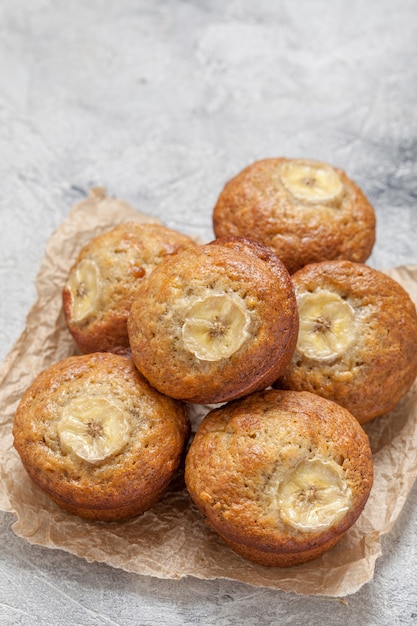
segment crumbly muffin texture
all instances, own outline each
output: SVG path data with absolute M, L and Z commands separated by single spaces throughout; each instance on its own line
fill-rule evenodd
M 216 241 L 180 252 L 160 265 L 138 288 L 128 321 L 128 328 L 132 357 L 137 367 L 153 386 L 167 395 L 190 402 L 205 404 L 226 401 L 270 385 L 290 360 L 297 336 L 298 321 L 295 297 L 289 274 L 283 265 L 269 249 L 255 242 L 240 237 Z
M 391 410 L 412 385 L 417 375 L 417 316 L 414 304 L 408 294 L 394 279 L 368 266 L 347 261 L 329 261 L 306 266 L 292 276 L 298 304 L 300 323 L 297 345 L 290 363 L 274 385 L 281 388 L 310 391 L 332 400 L 347 408 L 360 422 L 364 423 Z
M 286 266 L 291 274 L 307 264 L 329 259 L 345 259 L 362 263 L 370 256 L 375 240 L 376 221 L 374 209 L 360 188 L 340 169 L 325 163 L 304 159 L 271 158 L 257 161 L 244 169 L 227 183 L 218 198 L 213 211 L 213 226 L 216 237 L 235 236 L 247 236 L 257 240 L 270 247 Z
M 354 417 L 337 404 L 310 393 L 268 389 L 229 403 L 208 413 L 200 425 L 187 453 L 185 471 L 186 485 L 192 499 L 209 524 L 233 550 L 245 558 L 264 565 L 285 567 L 299 564 L 318 557 L 337 543 L 358 518 L 368 498 L 373 482 L 372 456 L 367 435 Z
M 107 353 L 93 353 L 88 355 L 69 357 L 42 371 L 23 396 L 16 412 L 13 429 L 14 445 L 28 474 L 37 485 L 63 508 L 82 517 L 106 521 L 122 519 L 140 514 L 161 498 L 181 462 L 190 431 L 190 425 L 186 407 L 181 403 L 160 394 L 150 386 L 137 371 L 129 357 Z
M 165 257 L 175 254 L 178 250 L 185 249 L 196 245 L 193 239 L 158 223 L 144 223 L 128 222 L 118 225 L 113 229 L 92 239 L 87 245 L 83 247 L 70 271 L 63 293 L 64 312 L 67 325 L 81 351 L 85 353 L 100 351 L 123 351 L 129 347 L 127 331 L 127 318 L 137 286 Z

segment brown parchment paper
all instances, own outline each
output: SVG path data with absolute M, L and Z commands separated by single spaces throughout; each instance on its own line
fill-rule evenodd
M 49 239 L 36 283 L 38 298 L 28 314 L 24 331 L 0 367 L 0 509 L 16 515 L 13 531 L 31 543 L 64 550 L 90 561 L 104 562 L 114 567 L 138 574 L 170 579 L 192 576 L 204 579 L 226 578 L 260 586 L 298 593 L 339 597 L 351 594 L 372 579 L 376 559 L 381 553 L 380 537 L 392 528 L 417 476 L 417 383 L 392 412 L 366 425 L 374 454 L 375 480 L 371 494 L 361 517 L 336 547 L 315 561 L 293 568 L 269 568 L 253 564 L 234 554 L 206 524 L 189 499 L 180 473 L 163 499 L 142 516 L 123 523 L 101 523 L 85 521 L 61 510 L 30 481 L 13 446 L 11 433 L 14 413 L 22 394 L 40 371 L 55 362 L 77 352 L 65 325 L 61 303 L 61 291 L 71 264 L 80 248 L 93 236 L 127 220 L 144 221 L 158 221 L 141 214 L 125 202 L 107 197 L 103 188 L 92 189 L 88 198 L 73 207 L 67 218 Z M 417 303 L 417 267 L 402 266 L 387 272 L 405 287 Z M 194 406 L 191 410 L 194 430 L 209 407 Z

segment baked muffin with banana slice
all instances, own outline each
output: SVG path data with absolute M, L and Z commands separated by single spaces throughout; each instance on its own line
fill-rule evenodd
M 233 236 L 246 236 L 257 240 L 270 247 L 286 266 L 291 274 L 307 264 L 329 259 L 345 259 L 362 263 L 370 256 L 375 240 L 376 224 L 375 211 L 363 192 L 347 175 L 344 171 L 329 164 L 309 159 L 291 159 L 282 157 L 259 160 L 248 166 L 228 182 L 220 193 L 213 211 L 213 226 L 216 237 Z
M 318 557 L 335 545 L 359 517 L 367 501 L 373 482 L 373 462 L 368 437 L 358 422 L 347 410 L 332 402 L 311 393 L 268 389 L 229 403 L 209 412 L 201 423 L 187 453 L 185 468 L 186 486 L 193 501 L 208 523 L 233 550 L 245 558 L 263 565 L 284 567 L 298 565 Z
M 190 432 L 190 425 L 187 408 L 183 403 L 164 396 L 151 387 L 137 371 L 129 357 L 110 353 L 93 353 L 86 355 L 68 357 L 41 372 L 24 394 L 16 411 L 13 428 L 14 445 L 29 476 L 50 498 L 67 511 L 92 520 L 111 521 L 124 519 L 139 515 L 156 503 L 163 495 L 181 463 Z
M 271 385 L 289 362 L 295 346 L 298 327 L 297 307 L 293 287 L 287 270 L 270 249 L 256 242 L 242 238 L 230 238 L 215 241 L 179 252 L 159 265 L 138 287 L 128 321 L 128 330 L 132 357 L 139 370 L 155 388 L 171 397 L 199 404 L 223 402 Z
M 158 223 L 144 223 L 128 222 L 118 225 L 109 231 L 95 237 L 81 249 L 71 269 L 66 283 L 63 289 L 63 304 L 66 323 L 81 352 L 107 351 L 116 352 L 128 349 L 127 318 L 137 286 L 165 257 L 174 254 L 179 250 L 197 245 L 193 239 L 185 235 Z
M 363 424 L 391 410 L 412 385 L 417 375 L 417 321 L 416 308 L 409 295 L 398 282 L 381 272 L 366 265 L 347 261 L 327 261 L 308 265 L 292 275 L 299 312 L 299 331 L 296 348 L 290 364 L 273 386 L 287 389 L 310 391 L 337 402 L 348 409 Z

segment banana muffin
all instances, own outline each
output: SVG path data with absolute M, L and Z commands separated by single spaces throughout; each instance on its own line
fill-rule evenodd
M 190 425 L 187 408 L 184 404 L 164 396 L 151 388 L 137 371 L 129 357 L 110 353 L 93 353 L 86 355 L 69 357 L 42 371 L 24 394 L 16 412 L 13 429 L 14 445 L 29 476 L 46 494 L 67 511 L 92 520 L 110 521 L 125 519 L 141 514 L 161 498 L 182 461 L 190 432 Z
M 311 391 L 336 402 L 348 409 L 360 422 L 364 423 L 391 410 L 412 385 L 417 375 L 417 318 L 415 306 L 407 292 L 393 279 L 379 271 L 368 266 L 347 261 L 328 261 L 306 266 L 292 276 L 297 298 L 300 324 L 297 345 L 290 364 L 274 385 L 286 389 Z
M 361 190 L 342 170 L 322 162 L 305 159 L 271 158 L 258 161 L 248 166 L 227 183 L 219 196 L 213 211 L 213 226 L 216 237 L 235 236 L 246 236 L 257 240 L 270 247 L 286 266 L 291 274 L 307 264 L 330 259 L 345 259 L 362 263 L 370 256 L 375 240 L 376 222 L 374 209 Z
M 99 351 L 119 352 L 128 349 L 127 318 L 136 289 L 141 280 L 151 272 L 165 257 L 196 244 L 191 238 L 157 223 L 141 223 L 129 222 L 118 225 L 113 229 L 92 239 L 87 245 L 82 248 L 69 274 L 67 282 L 63 290 L 63 305 L 67 326 L 80 350 L 84 353 Z
M 291 359 L 297 337 L 298 321 L 296 301 L 290 277 L 285 267 L 269 249 L 259 243 L 242 238 L 230 238 L 187 249 L 164 261 L 138 287 L 128 321 L 128 330 L 132 357 L 139 370 L 156 389 L 172 397 L 194 403 L 215 403 L 229 400 L 268 386 L 277 378 Z
M 368 437 L 356 419 L 345 408 L 309 392 L 297 392 L 268 389 L 210 411 L 201 423 L 187 453 L 185 468 L 186 486 L 193 501 L 208 523 L 235 552 L 247 559 L 266 566 L 286 567 L 300 564 L 316 558 L 334 546 L 359 517 L 369 496 L 373 480 L 373 462 Z

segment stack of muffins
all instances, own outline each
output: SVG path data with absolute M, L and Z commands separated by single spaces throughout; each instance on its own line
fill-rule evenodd
M 214 241 L 203 245 L 162 225 L 127 223 L 91 240 L 79 253 L 63 289 L 63 307 L 68 328 L 81 353 L 54 364 L 39 375 L 21 399 L 14 421 L 14 443 L 26 470 L 35 483 L 64 509 L 88 519 L 112 521 L 139 515 L 160 499 L 184 461 L 185 483 L 192 502 L 229 547 L 244 558 L 268 566 L 290 567 L 318 557 L 337 543 L 361 515 L 373 483 L 372 453 L 363 425 L 391 410 L 411 387 L 417 375 L 417 313 L 409 296 L 397 282 L 365 264 L 375 243 L 375 211 L 361 190 L 344 172 L 323 162 L 280 158 L 257 161 L 225 185 L 213 210 Z M 189 404 L 214 404 L 191 437 Z

